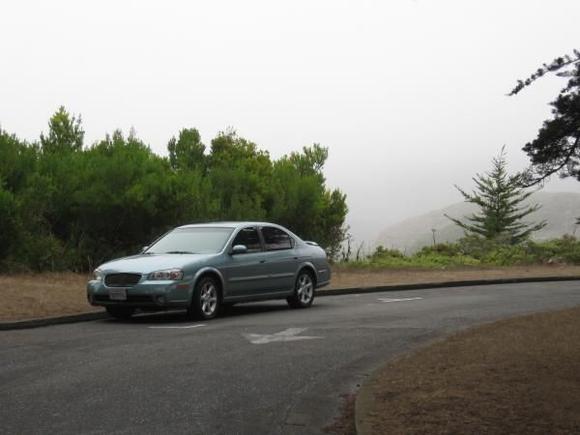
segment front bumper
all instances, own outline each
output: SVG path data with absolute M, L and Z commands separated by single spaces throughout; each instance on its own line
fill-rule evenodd
M 87 283 L 87 299 L 90 304 L 96 306 L 125 306 L 139 308 L 155 308 L 186 307 L 189 305 L 191 284 L 186 282 L 164 281 L 142 281 L 133 286 L 127 287 L 107 287 L 103 281 L 92 280 Z M 110 295 L 110 290 L 124 288 L 127 296 L 126 300 L 111 300 Z

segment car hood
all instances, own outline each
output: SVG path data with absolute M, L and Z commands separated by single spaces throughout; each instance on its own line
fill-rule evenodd
M 149 273 L 160 270 L 174 268 L 184 268 L 195 263 L 201 264 L 211 257 L 215 257 L 216 254 L 141 254 L 133 256 L 122 258 L 102 264 L 99 269 L 105 272 L 145 273 Z

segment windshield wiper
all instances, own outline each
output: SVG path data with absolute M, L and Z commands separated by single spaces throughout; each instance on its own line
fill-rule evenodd
M 165 254 L 195 254 L 195 252 L 187 251 L 167 251 L 169 252 L 165 252 Z

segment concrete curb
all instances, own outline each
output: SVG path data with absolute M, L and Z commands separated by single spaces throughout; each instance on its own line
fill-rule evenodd
M 367 287 L 358 287 L 335 289 L 321 290 L 316 293 L 317 297 L 337 296 L 342 295 L 372 293 L 392 291 L 399 291 L 414 290 L 487 285 L 534 282 L 574 281 L 580 280 L 580 276 L 547 276 L 543 277 L 514 278 L 471 280 L 419 283 L 407 284 L 401 284 Z M 104 312 L 93 312 L 88 313 L 73 315 L 26 320 L 13 322 L 0 322 L 0 331 L 5 330 L 27 329 L 53 325 L 82 322 L 108 318 L 108 314 Z
M 27 329 L 53 325 L 82 322 L 103 319 L 108 317 L 107 313 L 103 312 L 93 312 L 91 313 L 87 313 L 72 315 L 25 320 L 12 322 L 0 322 L 0 330 L 8 330 Z
M 363 287 L 354 288 L 332 289 L 318 291 L 316 295 L 318 297 L 381 292 L 415 290 L 424 289 L 433 289 L 455 287 L 490 285 L 518 283 L 552 282 L 565 281 L 575 281 L 580 280 L 580 276 L 548 276 L 544 277 L 533 277 L 511 278 L 473 280 L 419 283 L 387 285 L 383 286 Z

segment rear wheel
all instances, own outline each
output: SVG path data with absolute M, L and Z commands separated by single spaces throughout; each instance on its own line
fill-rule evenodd
M 315 281 L 312 275 L 312 273 L 306 270 L 301 270 L 296 281 L 294 293 L 291 297 L 287 298 L 287 301 L 290 307 L 295 308 L 306 308 L 311 306 L 314 299 Z
M 198 282 L 194 291 L 190 308 L 189 309 L 189 313 L 191 317 L 202 320 L 207 320 L 213 318 L 218 314 L 219 308 L 220 289 L 219 282 L 213 277 L 207 276 L 201 278 Z
M 107 306 L 105 310 L 109 313 L 108 314 L 115 318 L 125 320 L 131 318 L 135 311 L 135 308 L 129 307 L 111 306 Z

